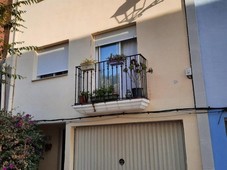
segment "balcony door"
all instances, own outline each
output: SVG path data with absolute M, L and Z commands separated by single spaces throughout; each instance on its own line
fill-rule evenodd
M 115 55 L 116 54 L 123 54 L 127 56 L 133 55 L 137 54 L 137 45 L 136 38 L 132 38 L 134 39 L 131 39 L 123 41 L 110 44 L 104 45 L 99 47 L 100 51 L 99 53 L 100 53 L 99 59 L 100 61 L 104 61 L 108 59 L 108 58 L 111 54 Z
M 108 61 L 107 63 L 106 61 L 110 55 L 114 55 L 119 54 L 119 48 L 120 44 L 118 43 L 114 43 L 110 44 L 99 47 L 99 59 L 100 63 L 99 68 L 99 83 L 98 81 L 99 87 L 105 86 L 106 87 L 113 86 L 116 93 L 118 92 L 119 81 L 118 80 L 120 76 L 120 71 L 118 66 L 114 66 L 108 65 Z
M 110 56 L 110 55 L 123 54 L 126 56 L 129 56 L 137 54 L 137 44 L 136 37 L 132 39 L 126 40 L 118 42 L 108 44 L 104 45 L 98 47 L 98 52 L 99 68 L 98 77 L 99 75 L 98 81 L 98 85 L 99 87 L 106 86 L 104 87 L 112 86 L 114 87 L 114 91 L 119 94 L 120 94 L 121 99 L 123 96 L 121 95 L 125 94 L 126 90 L 124 86 L 123 88 L 122 85 L 123 69 L 124 65 L 111 65 L 106 62 Z M 124 81 L 126 81 L 125 78 Z

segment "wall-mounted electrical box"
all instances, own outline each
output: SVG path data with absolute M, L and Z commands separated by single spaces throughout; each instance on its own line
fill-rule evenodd
M 185 74 L 190 80 L 192 77 L 192 70 L 189 66 L 189 68 L 186 68 L 185 70 Z

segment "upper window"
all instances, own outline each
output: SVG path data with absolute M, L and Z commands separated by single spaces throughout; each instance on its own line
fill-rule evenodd
M 137 45 L 136 34 L 136 30 L 135 26 L 130 26 L 132 27 L 129 27 L 114 31 L 95 36 L 96 41 L 95 42 L 97 58 L 99 61 L 103 61 L 107 59 L 111 54 L 115 55 L 116 54 L 123 54 L 127 56 L 137 54 Z
M 67 44 L 63 44 L 50 47 L 46 48 L 44 48 L 38 52 L 38 58 L 37 73 L 37 77 L 40 78 L 51 77 L 67 73 L 68 69 L 68 42 Z
M 137 43 L 136 38 L 131 39 L 118 42 L 105 45 L 98 47 L 98 56 L 99 61 L 104 61 L 108 59 L 108 56 L 109 58 L 112 53 L 112 55 L 119 54 L 124 54 L 126 56 L 134 55 L 137 54 Z
M 114 92 L 115 92 L 121 95 L 120 97 L 124 97 L 122 95 L 126 93 L 126 89 L 127 90 L 125 86 L 123 88 L 123 81 L 127 81 L 128 85 L 130 82 L 129 78 L 126 78 L 122 73 L 122 67 L 117 65 L 108 65 L 108 62 L 103 62 L 105 61 L 112 55 L 120 54 L 124 54 L 126 56 L 131 56 L 135 57 L 138 52 L 137 51 L 137 46 L 136 31 L 135 26 L 131 27 L 125 28 L 118 30 L 102 34 L 95 37 L 96 39 L 95 43 L 96 47 L 96 59 L 99 61 L 97 75 L 99 77 L 96 82 L 99 87 L 106 86 L 106 87 L 110 86 L 110 85 L 114 87 Z M 129 60 L 127 60 L 127 64 L 129 65 Z

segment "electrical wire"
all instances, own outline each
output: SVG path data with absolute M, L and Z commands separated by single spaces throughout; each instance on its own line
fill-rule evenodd
M 51 119 L 36 120 L 35 122 L 39 123 L 44 122 L 64 122 L 76 120 L 88 119 L 90 118 L 107 117 L 116 116 L 127 115 L 125 114 L 130 115 L 147 114 L 156 114 L 161 113 L 174 112 L 185 111 L 189 112 L 185 114 L 207 114 L 209 110 L 209 113 L 216 112 L 218 111 L 222 113 L 227 111 L 227 107 L 201 107 L 199 108 L 182 108 L 170 109 L 162 110 L 152 111 L 134 112 L 123 112 L 107 114 L 103 115 L 104 114 L 90 116 L 86 116 L 70 118 Z M 201 112 L 196 112 L 194 111 L 200 111 Z M 172 116 L 173 115 L 169 115 L 168 117 Z M 195 112 L 194 113 L 192 113 L 193 111 Z M 175 114 L 174 116 L 176 116 Z M 161 117 L 163 117 L 162 115 Z

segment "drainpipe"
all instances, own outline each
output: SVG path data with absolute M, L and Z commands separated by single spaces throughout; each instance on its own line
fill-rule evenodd
M 11 102 L 10 104 L 10 99 L 9 97 L 8 106 L 8 110 L 11 111 L 13 110 L 14 97 L 15 91 L 15 85 L 16 81 L 13 77 L 12 82 L 12 88 L 9 89 L 11 89 L 9 93 L 9 96 L 11 96 Z M 12 65 L 14 69 L 12 69 L 12 74 L 16 74 L 17 64 L 17 58 L 19 58 L 15 55 L 13 55 L 12 58 Z M 16 31 L 13 32 L 12 42 L 14 43 L 16 38 Z M 18 2 L 18 0 L 15 0 L 15 2 Z

